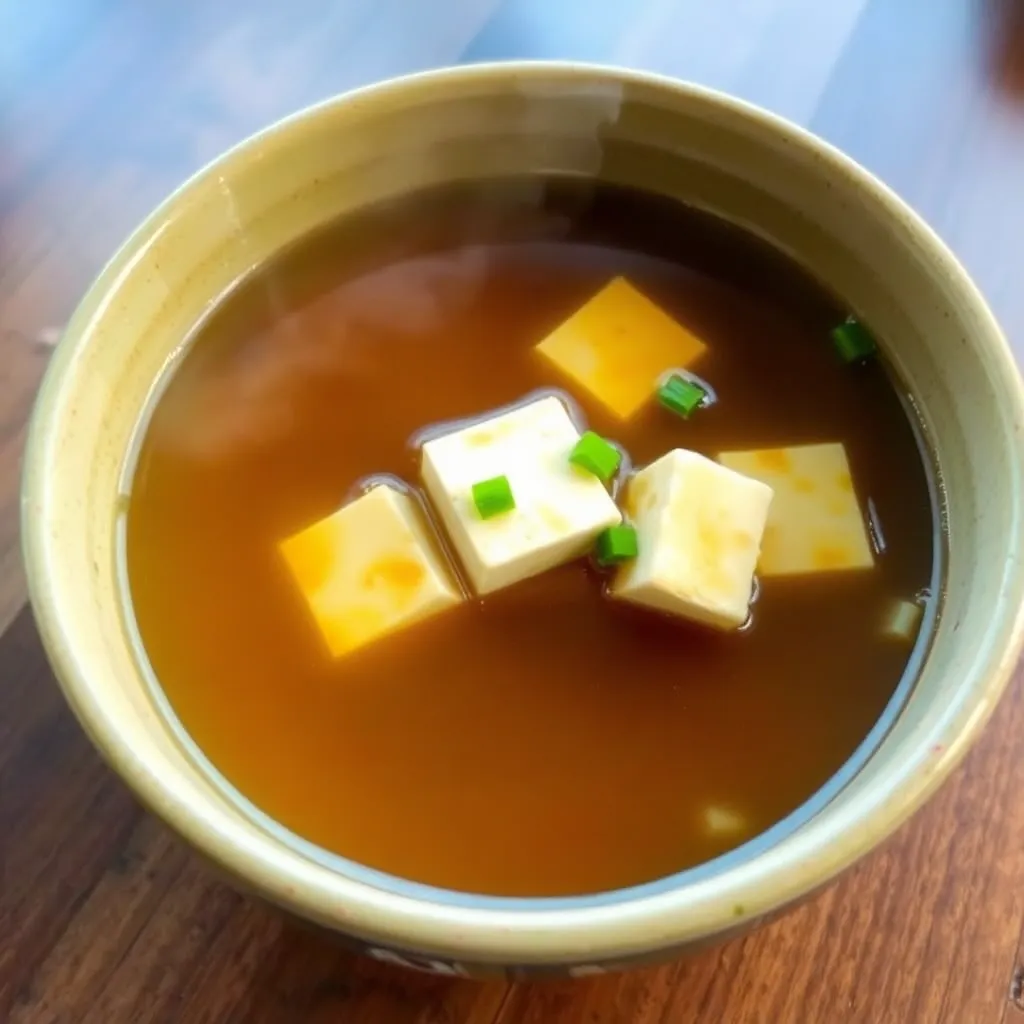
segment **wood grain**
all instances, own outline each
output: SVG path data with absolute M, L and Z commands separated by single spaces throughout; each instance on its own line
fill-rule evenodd
M 1024 1024 L 1024 679 L 1020 676 L 967 764 L 935 800 L 881 850 L 822 895 L 759 932 L 687 962 L 571 984 L 481 984 L 423 977 L 363 961 L 232 893 L 133 801 L 99 761 L 68 714 L 48 671 L 28 612 L 17 546 L 17 482 L 25 422 L 53 337 L 93 275 L 146 210 L 202 163 L 256 128 L 317 98 L 385 76 L 462 60 L 563 56 L 627 64 L 701 81 L 754 100 L 811 127 L 868 165 L 925 214 L 975 274 L 1021 355 L 1024 346 L 1024 9 L 1018 0 L 947 0 L 933 4 L 871 0 L 560 0 L 449 0 L 312 0 L 203 3 L 199 0 L 0 0 L 0 631 L 0 779 L 0 1020 L 21 1024 L 140 1024 L 323 1021 L 543 1024 L 762 1022 L 766 1024 Z

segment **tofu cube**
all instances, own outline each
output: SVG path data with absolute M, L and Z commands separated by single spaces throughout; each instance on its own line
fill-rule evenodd
M 707 833 L 716 837 L 737 837 L 750 831 L 747 821 L 739 812 L 729 807 L 718 805 L 711 805 L 705 808 L 703 816 L 703 823 Z
M 622 277 L 613 280 L 536 346 L 536 351 L 585 390 L 619 419 L 626 420 L 652 398 L 663 375 L 669 370 L 687 368 L 701 356 L 707 346 Z
M 883 623 L 882 633 L 885 638 L 909 642 L 916 638 L 923 614 L 923 608 L 919 603 L 900 599 L 893 601 L 887 609 Z
M 741 626 L 747 618 L 761 538 L 773 494 L 769 486 L 726 468 L 695 452 L 676 448 L 639 472 L 628 483 L 624 506 L 638 533 L 639 556 L 619 569 L 610 588 L 611 596 L 725 630 Z
M 722 465 L 763 482 L 773 489 L 775 496 L 762 544 L 758 573 L 767 577 L 873 567 L 874 558 L 865 523 L 854 488 L 845 449 L 840 442 L 813 445 L 722 453 L 718 458 Z
M 378 485 L 347 505 L 282 542 L 279 549 L 307 603 L 331 654 L 338 657 L 459 604 L 465 598 L 416 498 L 390 485 Z
M 621 514 L 600 479 L 570 464 L 567 458 L 580 436 L 564 404 L 557 397 L 545 397 L 429 441 L 422 446 L 422 475 L 425 488 L 445 527 L 474 589 L 481 595 L 492 592 L 584 555 L 602 530 L 621 521 Z M 472 484 L 501 475 L 507 476 L 515 503 L 514 510 L 483 520 L 472 502 Z

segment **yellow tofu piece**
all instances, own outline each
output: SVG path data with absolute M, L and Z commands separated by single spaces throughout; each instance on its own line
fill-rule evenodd
M 280 543 L 279 549 L 307 603 L 332 656 L 338 657 L 458 604 L 465 598 L 421 508 L 412 496 L 390 485 L 378 485 L 352 502 Z
M 613 280 L 536 346 L 536 351 L 567 376 L 587 390 L 593 397 L 620 419 L 628 419 L 655 394 L 660 378 L 669 370 L 687 368 L 701 356 L 707 346 L 623 278 Z
M 765 577 L 867 568 L 874 565 L 874 557 L 865 523 L 855 491 L 845 450 L 841 442 L 722 453 L 718 459 L 723 466 L 763 482 L 773 488 L 774 496 L 762 542 L 758 573 Z
M 638 557 L 620 566 L 608 592 L 612 597 L 653 608 L 723 630 L 739 628 L 747 620 L 759 545 L 772 499 L 770 487 L 732 471 L 695 452 L 675 448 L 636 474 L 629 482 L 625 496 L 625 509 L 638 534 Z

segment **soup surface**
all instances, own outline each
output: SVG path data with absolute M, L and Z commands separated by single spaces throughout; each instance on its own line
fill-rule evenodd
M 465 891 L 503 895 L 577 895 L 639 883 L 697 864 L 749 839 L 800 806 L 843 765 L 877 721 L 906 669 L 913 643 L 882 636 L 883 613 L 893 599 L 912 600 L 931 584 L 936 543 L 926 468 L 901 400 L 879 360 L 848 366 L 837 357 L 828 333 L 848 312 L 779 254 L 716 219 L 663 199 L 592 183 L 533 180 L 464 184 L 378 207 L 329 226 L 239 283 L 202 322 L 150 414 L 132 484 L 126 554 L 133 610 L 152 667 L 182 724 L 210 760 L 242 794 L 297 834 L 341 855 L 406 878 Z M 481 414 L 552 386 L 564 388 L 591 428 L 619 442 L 639 466 L 678 446 L 705 452 L 842 441 L 862 507 L 875 521 L 875 568 L 762 579 L 749 629 L 722 634 L 607 600 L 598 571 L 583 559 L 456 608 L 341 658 L 331 659 L 278 551 L 277 543 L 351 499 L 365 478 L 384 473 L 418 483 L 417 434 L 432 424 Z M 653 403 L 622 423 L 538 359 L 532 347 L 616 275 L 623 275 L 709 345 L 698 372 L 717 391 L 717 403 L 684 420 Z

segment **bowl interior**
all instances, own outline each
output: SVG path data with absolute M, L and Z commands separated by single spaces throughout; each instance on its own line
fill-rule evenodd
M 379 87 L 307 111 L 241 146 L 191 181 L 145 223 L 103 273 L 75 315 L 44 384 L 30 445 L 25 486 L 26 554 L 40 629 L 69 699 L 90 735 L 143 799 L 207 854 L 274 901 L 325 925 L 407 947 L 495 960 L 573 959 L 585 950 L 604 958 L 691 941 L 775 908 L 824 881 L 891 831 L 943 778 L 991 710 L 1015 662 L 1024 584 L 1020 536 L 1024 422 L 1017 369 L 985 306 L 948 253 L 900 203 L 846 160 L 790 125 L 713 94 L 644 77 L 583 68 L 498 66 L 437 73 Z M 270 255 L 315 227 L 366 204 L 446 181 L 540 171 L 596 177 L 664 193 L 717 213 L 767 239 L 811 270 L 884 338 L 888 359 L 910 389 L 929 444 L 940 458 L 948 545 L 943 612 L 914 693 L 865 767 L 807 824 L 755 858 L 655 896 L 569 912 L 534 908 L 529 914 L 431 902 L 337 872 L 282 842 L 268 824 L 244 815 L 192 755 L 147 688 L 122 611 L 116 542 L 131 481 L 125 460 L 150 393 L 211 301 Z

